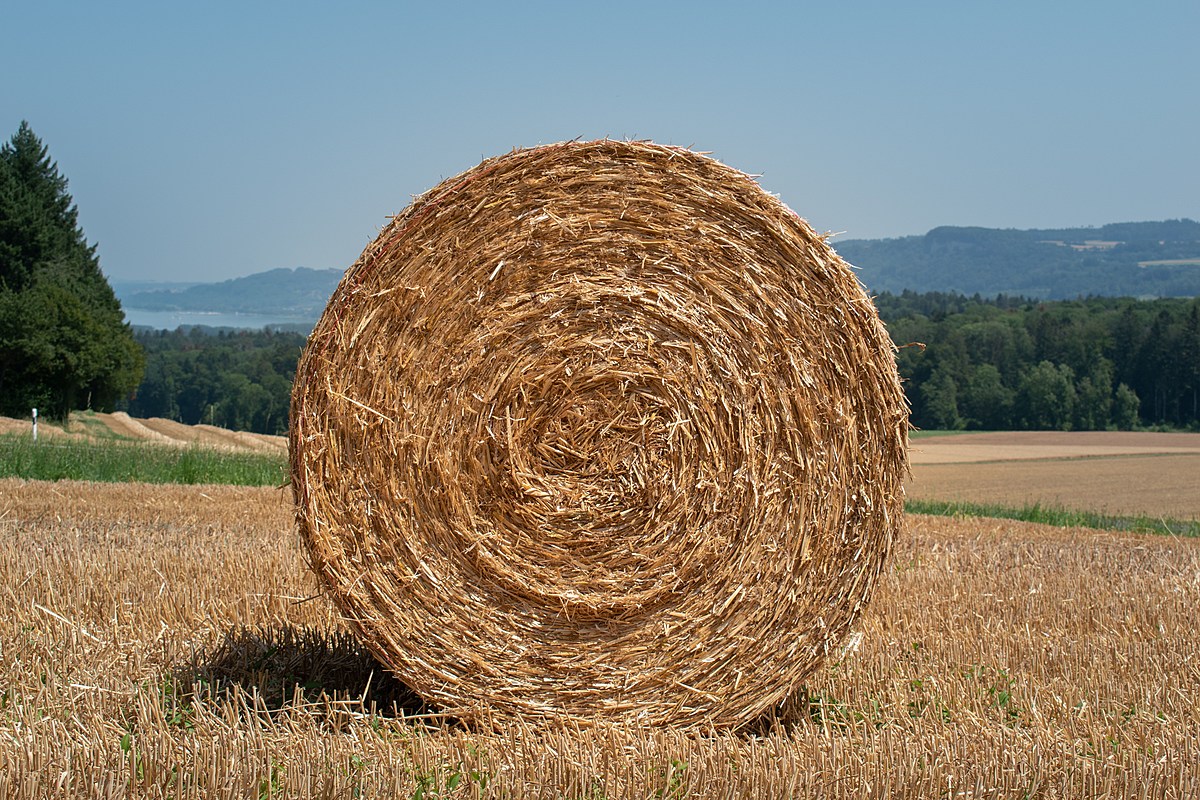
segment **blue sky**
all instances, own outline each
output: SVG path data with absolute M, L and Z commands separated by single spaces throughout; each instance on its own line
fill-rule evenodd
M 495 154 L 567 138 L 631 137 L 693 147 L 752 174 L 821 231 L 844 232 L 841 239 L 915 235 L 942 224 L 1029 228 L 1200 216 L 1200 2 L 712 3 L 223 3 L 68 3 L 45 0 L 6 7 L 0 19 L 0 135 L 6 140 L 26 118 L 68 178 L 88 240 L 98 243 L 102 267 L 113 280 L 219 280 L 277 267 L 345 268 L 411 197 Z

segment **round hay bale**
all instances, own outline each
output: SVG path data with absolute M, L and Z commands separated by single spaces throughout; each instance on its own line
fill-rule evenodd
M 312 334 L 295 379 L 290 436 L 292 478 L 299 526 L 312 563 L 340 608 L 376 656 L 422 696 L 449 713 L 475 718 L 485 713 L 733 727 L 755 720 L 789 694 L 845 636 L 866 602 L 901 521 L 908 415 L 889 338 L 858 281 L 820 235 L 748 176 L 692 151 L 649 143 L 606 141 L 560 143 L 492 158 L 430 190 L 394 219 L 349 270 Z

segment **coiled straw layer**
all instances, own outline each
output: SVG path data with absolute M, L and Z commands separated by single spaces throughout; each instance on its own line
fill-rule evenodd
M 900 523 L 908 416 L 888 335 L 850 269 L 807 224 L 747 176 L 697 153 L 650 143 L 598 141 L 554 144 L 491 159 L 419 197 L 387 226 L 347 273 L 314 331 L 298 369 L 292 407 L 291 464 L 299 525 L 314 567 L 351 623 L 380 659 L 421 695 L 448 712 L 469 717 L 490 713 L 729 727 L 745 725 L 782 700 L 841 642 L 866 601 Z

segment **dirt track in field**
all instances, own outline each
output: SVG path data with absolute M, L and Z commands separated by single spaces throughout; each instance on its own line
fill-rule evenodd
M 1038 504 L 1105 513 L 1171 517 L 1179 519 L 1200 519 L 1200 434 L 1121 432 L 1013 432 L 949 435 L 915 439 L 911 442 L 912 477 L 906 487 L 909 497 L 933 500 L 952 500 L 1020 506 Z

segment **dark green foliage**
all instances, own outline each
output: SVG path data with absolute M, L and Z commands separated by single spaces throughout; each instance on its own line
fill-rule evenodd
M 79 227 L 77 210 L 66 190 L 68 184 L 26 122 L 0 150 L 0 414 L 25 417 L 34 406 L 47 416 L 64 417 L 72 409 L 87 407 L 109 411 L 139 382 L 144 362 L 120 306 L 100 268 L 94 245 L 89 245 Z
M 1092 228 L 1057 230 L 1004 230 L 958 227 L 938 227 L 921 236 L 876 240 L 851 240 L 833 243 L 841 256 L 859 268 L 862 281 L 874 292 L 910 290 L 918 292 L 937 290 L 990 295 L 1015 294 L 1046 299 L 1069 299 L 1092 295 L 1147 297 L 1188 297 L 1200 295 L 1200 264 L 1158 262 L 1200 261 L 1200 223 L 1183 219 L 1158 222 L 1121 223 Z
M 913 411 L 913 424 L 925 429 L 976 429 L 1127 430 L 1139 425 L 1200 429 L 1200 300 L 1167 299 L 1151 301 L 1109 298 L 1044 303 L 1004 295 L 992 301 L 951 294 L 906 292 L 900 295 L 881 294 L 875 301 L 899 349 L 898 364 Z
M 949 369 L 938 368 L 920 385 L 919 392 L 922 403 L 922 407 L 930 427 L 942 430 L 954 430 L 964 426 L 964 422 L 959 413 L 957 393 L 957 385 Z
M 305 338 L 302 334 L 266 331 L 212 332 L 199 327 L 189 330 L 138 332 L 137 339 L 146 352 L 147 361 L 144 379 L 129 403 L 129 413 L 140 418 L 162 417 L 190 424 L 206 423 L 237 430 L 276 434 L 286 432 L 292 378 Z
M 1070 430 L 1076 403 L 1074 373 L 1068 365 L 1056 365 L 1045 359 L 1023 373 L 1017 393 L 1017 417 L 1021 428 L 1035 430 Z
M 968 373 L 962 393 L 961 407 L 964 417 L 964 426 L 976 429 L 989 430 L 1003 430 L 1011 428 L 1015 392 L 1004 385 L 1001 373 L 994 363 L 976 364 Z
M 1138 423 L 1140 402 L 1135 392 L 1126 383 L 1120 383 L 1115 393 L 1112 406 L 1112 423 L 1119 430 L 1132 430 Z
M 1115 425 L 1116 421 L 1112 414 L 1114 395 L 1112 362 L 1102 356 L 1094 360 L 1094 366 L 1091 373 L 1080 378 L 1075 387 L 1074 419 L 1072 427 L 1076 430 L 1094 430 L 1103 429 L 1110 424 Z
M 898 364 L 912 408 L 913 423 L 923 429 L 977 429 L 1126 430 L 1141 426 L 1200 428 L 1197 398 L 1200 373 L 1200 301 L 1108 299 L 1041 303 L 1013 296 L 987 300 L 945 293 L 877 296 L 876 303 L 899 349 Z M 217 332 L 199 329 L 138 333 L 137 339 L 147 354 L 145 377 L 127 408 L 136 417 L 168 417 L 188 424 L 205 423 L 265 433 L 286 432 L 291 383 L 305 337 L 295 332 Z

